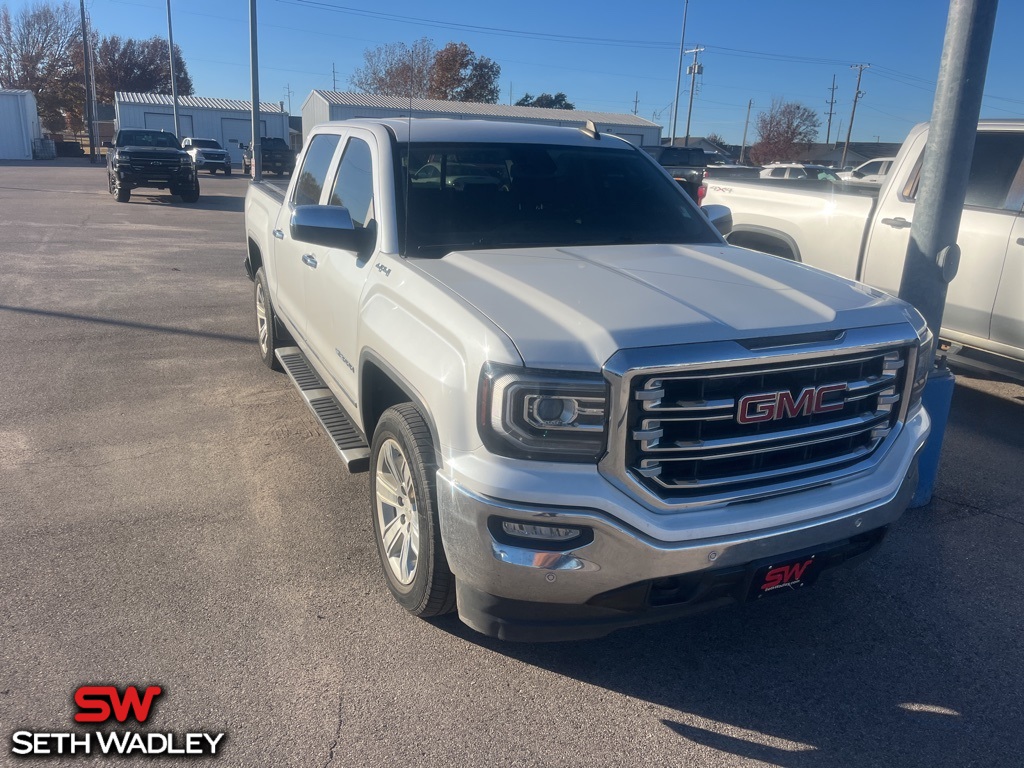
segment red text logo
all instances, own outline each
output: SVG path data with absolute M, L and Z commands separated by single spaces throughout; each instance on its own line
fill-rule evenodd
M 764 582 L 761 587 L 761 591 L 766 591 L 792 583 L 800 581 L 808 567 L 812 564 L 813 558 L 804 562 L 795 564 L 779 566 L 771 569 L 767 572 Z
M 846 391 L 846 385 L 841 383 L 816 387 L 812 386 L 804 388 L 795 398 L 789 390 L 743 396 L 740 400 L 736 420 L 742 424 L 749 424 L 841 410 L 846 405 L 843 400 L 826 402 L 827 396 Z
M 141 698 L 138 689 L 134 686 L 127 686 L 122 695 L 115 686 L 107 685 L 92 685 L 79 687 L 75 692 L 74 700 L 80 711 L 74 717 L 75 721 L 81 723 L 104 723 L 113 716 L 120 723 L 126 722 L 130 714 L 138 723 L 146 722 L 153 700 L 163 692 L 160 686 L 148 686 Z

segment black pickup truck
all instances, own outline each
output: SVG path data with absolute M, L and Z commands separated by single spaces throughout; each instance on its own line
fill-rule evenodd
M 292 150 L 284 139 L 262 137 L 260 141 L 261 146 L 262 172 L 273 172 L 279 175 L 287 174 L 291 175 L 294 169 L 296 157 L 296 153 Z M 252 167 L 252 150 L 251 145 L 240 145 L 243 152 L 243 173 L 250 174 Z
M 658 146 L 641 147 L 650 154 L 687 192 L 694 200 L 698 200 L 698 192 L 701 187 L 707 167 L 704 149 L 693 147 Z
M 133 189 L 140 188 L 168 189 L 172 195 L 178 195 L 184 203 L 196 203 L 201 193 L 193 159 L 184 151 L 173 133 L 148 129 L 123 129 L 118 131 L 113 142 L 103 142 L 108 149 L 107 161 L 108 191 L 121 203 L 128 202 Z

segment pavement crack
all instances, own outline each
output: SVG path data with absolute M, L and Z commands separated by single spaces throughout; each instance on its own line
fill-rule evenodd
M 339 696 L 339 702 L 337 724 L 334 740 L 330 748 L 328 758 L 323 767 L 328 768 L 334 763 L 336 749 L 340 740 L 343 723 L 343 712 L 344 700 L 342 696 Z

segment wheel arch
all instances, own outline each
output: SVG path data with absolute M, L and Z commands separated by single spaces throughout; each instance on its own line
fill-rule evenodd
M 247 237 L 247 255 L 244 264 L 246 272 L 250 280 L 255 280 L 255 276 L 257 272 L 263 265 L 263 260 L 261 251 L 259 246 L 252 237 Z
M 368 443 L 372 443 L 374 431 L 384 412 L 390 407 L 405 402 L 411 402 L 421 414 L 429 429 L 435 453 L 435 459 L 439 468 L 443 467 L 443 460 L 437 427 L 431 411 L 426 405 L 425 400 L 409 382 L 389 364 L 371 350 L 365 350 L 361 357 L 360 365 L 359 388 L 360 415 L 363 431 Z

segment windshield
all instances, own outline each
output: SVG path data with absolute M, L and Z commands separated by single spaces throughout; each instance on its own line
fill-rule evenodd
M 122 130 L 118 137 L 118 146 L 133 146 L 167 148 L 180 148 L 177 138 L 171 133 L 159 131 L 139 130 Z
M 221 145 L 217 141 L 208 139 L 191 139 L 191 146 L 193 147 L 207 149 L 222 149 Z
M 632 148 L 612 149 L 554 145 L 505 144 L 415 145 L 399 149 L 398 189 L 406 191 L 407 223 L 398 230 L 406 241 L 404 251 L 410 255 L 441 256 L 453 250 L 652 243 L 716 243 L 720 240 L 683 191 L 640 152 Z

